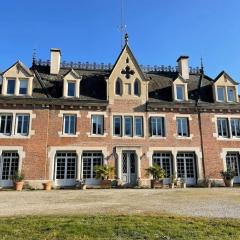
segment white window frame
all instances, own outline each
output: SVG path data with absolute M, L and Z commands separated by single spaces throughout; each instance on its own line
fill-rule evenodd
M 70 98 L 72 97 L 76 97 L 76 87 L 77 85 L 75 81 L 67 81 L 67 97 L 71 97 Z M 74 84 L 74 92 L 73 96 L 71 95 L 69 95 L 69 84 Z
M 122 118 L 123 120 L 122 116 L 115 115 L 114 117 L 113 115 L 113 136 L 122 137 L 122 128 L 123 130 L 122 125 L 122 121 L 123 123 Z M 115 119 L 120 119 L 120 134 L 116 134 L 115 131 Z
M 150 136 L 153 137 L 166 137 L 165 124 L 165 117 L 159 116 L 152 116 L 148 119 L 150 119 Z M 156 119 L 159 120 L 159 118 L 161 123 L 160 130 L 162 134 L 161 135 L 155 134 L 153 134 L 153 119 Z M 158 132 L 158 121 L 155 122 L 156 131 Z
M 230 118 L 230 125 L 232 137 L 236 138 L 240 138 L 240 133 L 238 136 L 237 133 L 237 125 L 236 127 L 237 124 L 236 123 L 238 120 L 240 124 L 240 118 Z M 235 132 L 235 136 L 233 133 L 233 129 Z M 235 126 L 232 126 L 232 121 L 234 124 L 233 125 Z
M 28 94 L 29 80 L 27 79 L 19 79 L 19 89 L 18 92 L 19 90 L 18 94 L 21 96 L 24 96 Z M 21 92 L 20 94 L 21 86 L 21 82 L 23 82 L 24 80 L 27 84 L 26 85 L 26 93 L 22 94 Z
M 227 101 L 230 102 L 236 102 L 236 91 L 235 87 L 229 86 L 226 87 L 227 95 Z M 230 100 L 229 97 L 229 90 L 233 90 L 233 100 Z
M 217 133 L 219 138 L 230 138 L 230 131 L 231 133 L 230 128 L 229 122 L 227 117 L 218 117 L 217 120 Z M 223 121 L 227 122 L 226 123 L 226 125 L 227 135 L 225 136 L 223 136 Z M 219 123 L 220 121 L 221 136 L 219 133 L 219 129 L 218 131 L 219 125 L 218 125 Z
M 77 133 L 76 131 L 77 125 L 77 115 L 75 114 L 64 114 L 63 117 L 63 135 L 74 135 L 74 137 Z M 71 119 L 73 118 L 74 120 L 74 133 L 72 133 L 70 132 L 71 126 L 70 128 L 71 124 Z M 68 128 L 68 132 L 67 129 L 65 127 L 66 120 L 67 116 L 69 119 Z
M 15 94 L 16 84 L 17 79 L 15 78 L 10 78 L 6 80 L 7 84 L 6 89 L 6 94 L 9 96 L 11 96 Z M 9 81 L 15 81 L 14 90 L 13 88 L 13 93 L 8 93 L 8 89 Z
M 91 135 L 93 135 L 98 136 L 96 135 L 103 136 L 104 134 L 104 115 L 97 115 L 99 114 L 95 115 L 93 115 L 95 114 L 91 115 Z M 93 132 L 93 122 L 94 124 L 93 119 L 95 118 L 97 119 L 96 124 L 96 125 L 97 127 L 99 123 L 101 123 L 101 131 L 99 134 L 98 130 L 98 126 L 97 128 L 96 126 L 96 133 Z M 101 118 L 101 121 L 98 120 Z
M 15 127 L 15 135 L 27 136 L 29 135 L 30 119 L 30 115 L 28 114 L 24 114 L 18 113 L 20 114 L 16 114 Z M 28 117 L 28 120 L 27 133 L 25 133 L 23 132 L 24 120 L 25 117 Z M 19 117 L 23 117 L 22 125 L 21 127 L 21 131 L 19 134 L 18 131 Z
M 2 118 L 4 116 L 5 116 L 4 127 L 4 132 L 2 133 L 0 133 L 0 135 L 9 136 L 11 136 L 13 131 L 13 124 L 14 120 L 13 118 L 13 114 L 9 113 L 0 113 L 0 128 L 1 130 Z M 10 115 L 11 119 L 11 126 L 10 133 L 8 134 L 6 133 L 7 119 Z
M 180 137 L 187 138 L 185 137 L 190 137 L 189 121 L 190 120 L 186 117 L 178 117 L 176 118 L 177 132 L 177 136 Z M 186 128 L 187 132 L 186 135 L 183 134 L 183 120 L 187 121 L 186 122 Z M 179 129 L 178 122 L 180 120 L 181 120 L 181 124 L 179 125 L 181 125 L 181 129 Z
M 185 86 L 182 84 L 176 84 L 176 100 L 179 101 L 184 101 L 185 99 Z M 178 88 L 181 88 L 182 92 L 182 98 L 178 98 Z
M 142 116 L 134 116 L 134 136 L 137 137 L 143 137 L 144 135 L 144 128 L 143 123 L 144 121 Z M 141 119 L 141 134 L 137 134 L 136 121 L 136 119 Z
M 225 86 L 218 86 L 216 87 L 217 101 L 220 102 L 225 102 L 226 100 Z M 221 89 L 223 90 L 223 100 L 219 99 L 219 94 L 218 90 Z
M 133 116 L 124 116 L 124 130 L 123 135 L 126 137 L 133 137 L 133 132 L 134 134 L 133 127 Z M 126 134 L 126 119 L 130 119 L 131 121 L 130 120 L 131 126 L 130 127 L 131 133 L 130 134 Z

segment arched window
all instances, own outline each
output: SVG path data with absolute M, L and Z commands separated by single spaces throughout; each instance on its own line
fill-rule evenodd
M 121 80 L 118 79 L 115 84 L 115 94 L 117 95 L 121 95 L 121 87 L 122 89 L 121 84 Z
M 139 80 L 135 80 L 134 85 L 134 95 L 135 95 L 139 96 L 140 94 L 140 84 Z

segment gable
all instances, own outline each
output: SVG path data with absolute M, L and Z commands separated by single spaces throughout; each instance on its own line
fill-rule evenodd
M 19 61 L 18 61 L 9 68 L 4 72 L 2 73 L 3 77 L 7 77 L 5 78 L 11 77 L 26 78 L 33 77 L 33 75 L 31 71 L 22 63 Z
M 227 73 L 223 71 L 224 72 L 222 72 L 216 77 L 214 85 L 215 84 L 217 86 L 233 86 L 238 85 L 238 83 L 230 77 Z
M 81 78 L 78 74 L 77 72 L 72 69 L 64 75 L 64 80 L 77 80 Z

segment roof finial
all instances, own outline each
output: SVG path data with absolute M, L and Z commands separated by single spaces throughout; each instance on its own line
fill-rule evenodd
M 128 44 L 128 41 L 129 37 L 127 32 L 125 35 L 125 44 Z
M 200 60 L 201 62 L 201 71 L 200 69 L 202 75 L 204 72 L 204 68 L 202 55 Z
M 121 35 L 121 48 L 125 47 L 124 46 L 124 36 L 126 32 L 125 16 L 125 11 L 124 13 L 125 8 L 124 10 L 125 6 L 124 7 L 125 3 L 125 0 L 121 0 L 121 23 L 120 27 Z

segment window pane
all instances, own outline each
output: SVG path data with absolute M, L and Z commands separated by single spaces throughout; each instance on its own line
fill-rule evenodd
M 177 118 L 177 130 L 178 136 L 189 136 L 188 121 L 188 119 L 186 118 Z
M 184 86 L 177 85 L 176 88 L 177 96 L 177 100 L 184 100 Z
M 218 87 L 217 90 L 218 97 L 218 101 L 224 101 L 225 100 L 224 87 Z
M 92 134 L 96 134 L 101 135 L 103 134 L 103 116 L 101 115 L 96 115 L 92 116 Z
M 240 137 L 240 119 L 231 119 L 231 125 L 232 135 L 235 137 Z
M 30 119 L 29 115 L 17 115 L 17 134 L 26 135 L 24 136 L 28 135 L 29 131 L 29 119 Z
M 135 135 L 138 136 L 143 136 L 143 118 L 141 117 L 135 117 Z
M 137 79 L 134 83 L 134 93 L 135 95 L 139 95 L 140 93 L 140 84 L 138 80 Z
M 115 91 L 116 96 L 117 95 L 120 95 L 121 93 L 121 83 L 118 79 L 116 82 Z
M 75 83 L 71 82 L 68 82 L 68 96 L 73 97 L 75 96 Z
M 11 135 L 12 125 L 12 115 L 1 115 L 1 122 L 0 133 L 7 135 Z
M 7 94 L 14 94 L 15 88 L 15 80 L 8 80 L 7 90 Z
M 28 80 L 20 80 L 20 83 L 19 94 L 27 94 Z
M 121 117 L 114 117 L 114 133 L 112 133 L 116 136 L 121 136 Z
M 230 87 L 228 87 L 227 90 L 228 97 L 228 101 L 233 102 L 235 101 L 235 92 L 234 88 Z
M 67 134 L 75 135 L 76 133 L 76 116 L 74 115 L 65 115 L 64 118 L 64 133 Z
M 128 136 L 132 136 L 132 117 L 125 117 L 125 135 Z
M 229 137 L 229 130 L 228 123 L 228 119 L 223 118 L 219 118 L 218 120 L 217 118 L 218 135 L 222 137 Z
M 151 124 L 152 136 L 165 136 L 164 125 L 164 118 L 162 117 L 151 117 Z

